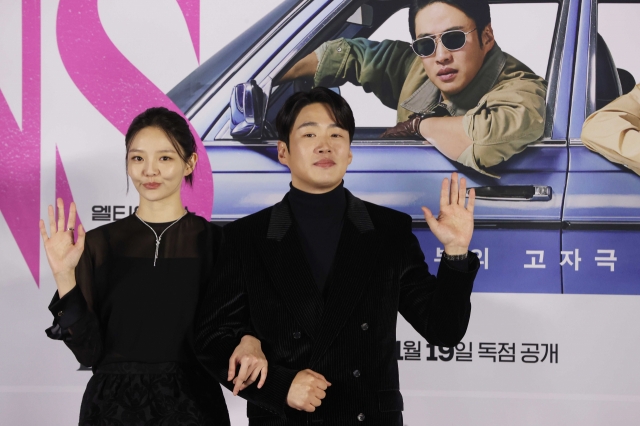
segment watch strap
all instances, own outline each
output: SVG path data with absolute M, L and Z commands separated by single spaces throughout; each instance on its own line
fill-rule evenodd
M 463 254 L 457 255 L 450 255 L 445 252 L 443 252 L 443 256 L 446 260 L 453 261 L 460 261 L 466 259 L 468 256 L 468 252 Z

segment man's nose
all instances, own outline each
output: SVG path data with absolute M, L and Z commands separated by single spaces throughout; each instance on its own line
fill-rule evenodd
M 331 144 L 330 137 L 323 136 L 318 138 L 318 144 L 316 148 L 316 150 L 320 153 L 324 153 L 331 152 Z
M 446 63 L 450 62 L 452 57 L 450 51 L 444 47 L 444 46 L 441 39 L 437 39 L 436 47 L 435 58 L 438 63 Z

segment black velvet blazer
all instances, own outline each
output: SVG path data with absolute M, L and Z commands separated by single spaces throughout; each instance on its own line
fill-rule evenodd
M 431 345 L 454 346 L 464 337 L 470 316 L 470 295 L 479 264 L 477 257 L 470 251 L 469 272 L 452 269 L 443 259 L 437 277 L 430 274 L 418 242 L 411 229 L 411 219 L 408 215 L 360 200 L 347 191 L 347 211 L 332 271 L 327 281 L 326 298 L 320 294 L 301 246 L 292 218 L 287 196 L 274 206 L 234 222 L 223 228 L 224 237 L 212 283 L 203 301 L 196 332 L 196 348 L 204 367 L 224 385 L 231 388 L 232 384 L 226 380 L 229 358 L 243 334 L 251 334 L 260 339 L 269 363 L 267 381 L 261 390 L 252 385 L 239 394 L 248 401 L 247 412 L 251 425 L 315 425 L 336 426 L 357 424 L 402 426 L 403 401 L 399 389 L 398 368 L 395 354 L 396 324 L 398 311 Z M 307 368 L 322 374 L 332 383 L 322 404 L 314 413 L 299 412 L 288 407 L 286 400 L 290 385 L 296 374 Z

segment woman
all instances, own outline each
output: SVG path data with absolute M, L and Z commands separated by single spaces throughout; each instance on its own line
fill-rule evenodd
M 77 243 L 72 242 L 77 208 L 71 203 L 66 229 L 63 201 L 57 199 L 58 217 L 56 224 L 53 207 L 49 205 L 50 238 L 41 219 L 40 226 L 46 252 L 58 289 L 49 307 L 54 317 L 53 326 L 46 331 L 50 338 L 64 341 L 80 363 L 92 367 L 94 374 L 88 384 L 81 405 L 79 425 L 115 424 L 192 425 L 229 425 L 229 418 L 221 389 L 198 365 L 192 349 L 192 325 L 196 312 L 199 295 L 210 277 L 220 237 L 220 229 L 186 210 L 181 201 L 180 191 L 183 180 L 192 185 L 192 174 L 197 162 L 196 145 L 187 123 L 181 116 L 164 108 L 150 108 L 134 119 L 125 137 L 127 172 L 140 196 L 138 211 L 124 219 L 99 227 L 87 233 L 79 225 Z M 266 362 L 257 339 L 246 335 L 234 354 L 231 364 L 243 364 L 248 379 L 241 384 L 243 388 L 261 375 L 260 388 L 266 377 Z

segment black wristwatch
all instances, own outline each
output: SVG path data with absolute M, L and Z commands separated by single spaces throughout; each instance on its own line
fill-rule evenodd
M 450 117 L 451 115 L 445 105 L 440 103 L 431 111 L 427 112 L 415 113 L 410 116 L 409 115 L 409 119 L 420 119 L 414 125 L 413 133 L 422 139 L 425 139 L 420 132 L 420 123 L 425 119 L 436 117 Z
M 449 261 L 460 261 L 468 258 L 468 252 L 458 255 L 450 255 L 445 252 L 443 252 L 443 258 Z

